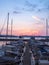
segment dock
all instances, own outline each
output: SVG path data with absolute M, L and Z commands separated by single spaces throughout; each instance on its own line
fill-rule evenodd
M 30 50 L 28 44 L 26 44 L 26 50 L 24 54 L 23 61 L 23 65 L 31 65 L 31 55 L 29 51 Z

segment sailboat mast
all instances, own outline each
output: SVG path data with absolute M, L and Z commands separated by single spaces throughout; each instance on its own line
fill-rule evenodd
M 11 35 L 12 37 L 12 33 L 13 25 L 13 18 L 11 21 Z
M 46 36 L 48 36 L 48 20 L 46 18 Z
M 8 12 L 7 22 L 7 26 L 6 35 L 8 35 L 8 31 L 9 19 L 9 14 Z

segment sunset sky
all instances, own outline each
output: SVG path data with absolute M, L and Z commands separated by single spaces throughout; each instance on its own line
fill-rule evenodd
M 11 32 L 15 35 L 47 35 L 45 34 L 46 32 L 46 19 L 47 19 L 49 23 L 49 0 L 0 0 L 0 32 L 3 34 L 6 34 L 6 30 L 7 26 L 6 28 L 7 20 L 7 15 L 9 11 L 9 32 L 7 33 L 11 34 L 10 30 L 11 28 L 11 19 L 13 19 L 13 32 Z M 3 28 L 2 33 L 1 31 L 3 25 Z

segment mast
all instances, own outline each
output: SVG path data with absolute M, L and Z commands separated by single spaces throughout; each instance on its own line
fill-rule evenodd
M 7 19 L 7 26 L 6 35 L 8 35 L 8 31 L 9 19 L 9 14 L 8 12 Z
M 48 36 L 48 20 L 46 18 L 46 36 Z
M 13 18 L 11 21 L 11 35 L 12 37 L 12 33 L 13 25 Z

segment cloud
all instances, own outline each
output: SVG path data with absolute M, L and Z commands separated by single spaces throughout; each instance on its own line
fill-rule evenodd
M 29 11 L 35 11 L 38 5 L 36 4 L 34 4 L 28 1 L 25 1 L 26 10 Z
M 23 9 L 19 6 L 16 6 L 14 9 L 13 13 L 15 14 L 19 14 L 23 12 L 21 10 Z
M 39 0 L 40 3 L 42 3 L 46 0 Z
M 35 0 L 35 3 L 34 0 L 32 2 L 27 0 L 25 0 L 23 6 L 21 7 L 22 6 L 18 6 L 15 8 L 15 12 L 13 13 L 19 14 L 24 11 L 35 12 L 47 12 L 49 9 L 49 5 L 48 0 L 37 0 L 37 4 Z M 48 3 L 48 4 L 47 5 L 47 3 Z
M 35 0 L 35 4 L 33 1 L 32 3 L 28 1 L 25 1 L 26 11 L 30 11 L 31 13 L 31 11 L 38 12 L 44 12 L 45 11 L 46 13 L 46 10 L 49 10 L 49 6 L 45 6 L 44 3 L 46 3 L 47 4 L 45 0 L 37 0 L 37 4 Z M 25 8 L 24 7 L 24 9 L 25 9 Z
M 44 11 L 45 13 L 45 8 L 39 8 L 38 7 L 37 12 L 43 12 Z
M 32 7 L 32 5 L 29 1 L 25 1 L 25 5 L 31 7 Z
M 37 12 L 43 12 L 47 13 L 49 10 L 49 5 L 48 7 L 39 8 L 38 7 Z
M 37 6 L 37 4 L 32 4 L 31 2 L 27 1 L 25 1 L 25 5 L 29 7 L 36 8 Z
M 39 10 L 41 11 L 45 11 L 45 12 L 49 11 L 49 0 L 43 0 L 43 5 L 44 7 Z
M 49 4 L 46 8 L 49 12 Z
M 31 17 L 37 21 L 41 21 L 39 17 L 35 16 L 33 16 Z
M 13 11 L 14 14 L 20 14 L 22 12 L 17 11 Z

